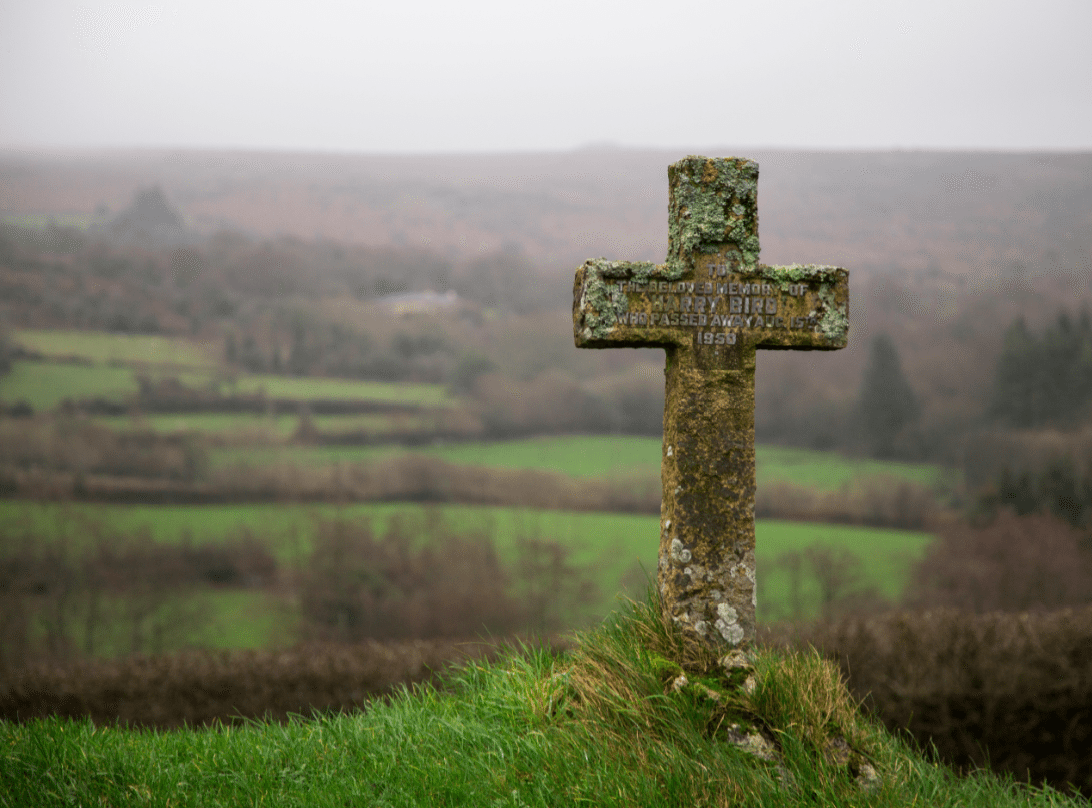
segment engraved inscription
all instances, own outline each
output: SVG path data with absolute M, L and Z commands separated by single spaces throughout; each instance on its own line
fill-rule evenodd
M 795 331 L 803 330 L 814 331 L 818 325 L 818 316 L 779 316 L 783 309 L 781 297 L 801 298 L 818 290 L 805 283 L 779 285 L 730 279 L 728 265 L 724 263 L 710 263 L 709 275 L 719 280 L 712 281 L 645 282 L 616 281 L 609 292 L 612 303 L 625 297 L 628 311 L 619 316 L 619 324 L 632 327 L 663 328 L 696 328 L 695 344 L 725 346 L 737 345 L 738 329 L 771 329 Z

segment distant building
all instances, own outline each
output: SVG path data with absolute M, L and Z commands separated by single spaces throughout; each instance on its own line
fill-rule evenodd
M 461 305 L 463 301 L 454 290 L 441 293 L 428 290 L 417 292 L 411 292 L 382 296 L 375 303 L 391 313 L 400 316 L 404 316 L 453 309 Z

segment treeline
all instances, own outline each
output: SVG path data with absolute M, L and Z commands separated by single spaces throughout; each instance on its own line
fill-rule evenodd
M 813 426 L 812 440 L 824 440 L 824 445 L 884 459 L 941 460 L 966 465 L 966 456 L 983 454 L 971 444 L 978 439 L 1005 440 L 1004 435 L 1014 431 L 1077 429 L 1092 421 L 1092 318 L 1086 308 L 1075 316 L 1062 309 L 1040 334 L 1029 328 L 1023 315 L 1017 317 L 1005 332 L 1003 346 L 989 370 L 991 384 L 978 399 L 964 403 L 976 417 L 967 421 L 973 428 L 955 438 L 943 453 L 936 443 L 938 425 L 929 421 L 926 403 L 906 371 L 898 344 L 884 331 L 873 337 L 855 398 L 842 411 Z M 1028 476 L 1017 454 L 1009 458 L 1008 473 Z M 1015 485 L 1030 485 L 1026 478 L 1021 484 L 1010 480 L 996 482 L 1006 490 Z M 1005 469 L 997 464 L 990 480 L 978 479 L 979 484 L 990 482 Z
M 417 248 L 368 247 L 286 237 L 256 241 L 236 232 L 224 231 L 187 246 L 160 247 L 113 243 L 71 228 L 52 226 L 43 231 L 0 223 L 0 311 L 8 322 L 24 326 L 43 325 L 133 333 L 200 334 L 210 324 L 244 318 L 276 301 L 330 299 L 374 300 L 401 293 L 452 290 L 474 307 L 523 313 L 556 304 L 556 290 L 535 281 L 535 268 L 518 252 L 502 251 L 459 263 Z
M 1092 431 L 1087 427 L 1079 431 L 1035 430 L 987 430 L 973 436 L 968 445 L 965 462 L 966 485 L 977 494 L 970 503 L 971 518 L 990 518 L 1000 510 L 1008 509 L 1020 515 L 1038 514 L 1049 515 L 1078 528 L 1092 531 Z
M 440 515 L 426 511 L 419 517 L 396 516 L 380 529 L 367 520 L 318 519 L 309 549 L 290 564 L 276 559 L 274 536 L 257 537 L 244 528 L 221 540 L 167 544 L 154 540 L 146 529 L 123 534 L 92 519 L 75 518 L 56 535 L 46 536 L 30 525 L 0 534 L 0 675 L 43 661 L 61 663 L 93 657 L 162 653 L 171 648 L 200 646 L 200 629 L 209 622 L 211 605 L 203 593 L 228 590 L 264 590 L 280 602 L 285 624 L 293 627 L 281 639 L 281 644 L 510 636 L 532 632 L 550 634 L 588 621 L 588 607 L 600 598 L 592 573 L 573 564 L 568 547 L 547 537 L 523 532 L 503 554 L 490 533 L 456 528 Z
M 1092 416 L 1092 318 L 1085 308 L 1075 318 L 1065 311 L 1059 312 L 1055 320 L 1039 334 L 1029 329 L 1024 317 L 1019 317 L 1005 332 L 1002 352 L 998 361 L 988 414 L 1000 423 L 1022 429 L 1033 429 L 1046 427 L 1063 428 L 1086 424 Z

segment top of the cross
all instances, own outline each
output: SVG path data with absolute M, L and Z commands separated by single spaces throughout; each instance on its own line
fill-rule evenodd
M 735 269 L 747 270 L 757 265 L 759 253 L 757 202 L 758 164 L 752 161 L 739 158 L 712 158 L 689 156 L 669 166 L 669 223 L 668 274 L 681 277 L 694 269 L 694 260 L 697 254 L 718 254 Z
M 765 266 L 758 264 L 757 164 L 747 159 L 690 156 L 670 166 L 669 249 L 666 264 L 591 259 L 575 274 L 573 308 L 575 342 L 579 347 L 676 346 L 693 343 L 696 350 L 727 357 L 727 346 L 831 350 L 845 346 L 848 323 L 848 271 L 839 267 L 811 265 Z

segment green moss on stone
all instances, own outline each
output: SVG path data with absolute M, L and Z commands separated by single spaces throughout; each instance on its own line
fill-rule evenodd
M 812 283 L 816 282 L 827 283 L 835 281 L 839 268 L 820 265 L 810 265 L 792 264 L 783 266 L 761 266 L 760 269 L 764 277 L 777 284 L 784 292 L 790 284 L 799 283 Z
M 837 343 L 845 341 L 849 325 L 848 317 L 844 306 L 838 306 L 835 296 L 835 284 L 823 284 L 818 293 L 819 298 L 824 306 L 824 312 L 818 323 L 819 331 L 829 340 Z
M 688 269 L 694 252 L 716 253 L 727 242 L 734 243 L 740 251 L 744 265 L 753 266 L 757 261 L 759 246 L 757 231 L 757 190 L 758 166 L 753 161 L 731 158 L 708 158 L 691 156 L 674 164 L 670 170 L 672 190 L 669 214 L 669 265 L 681 275 Z

